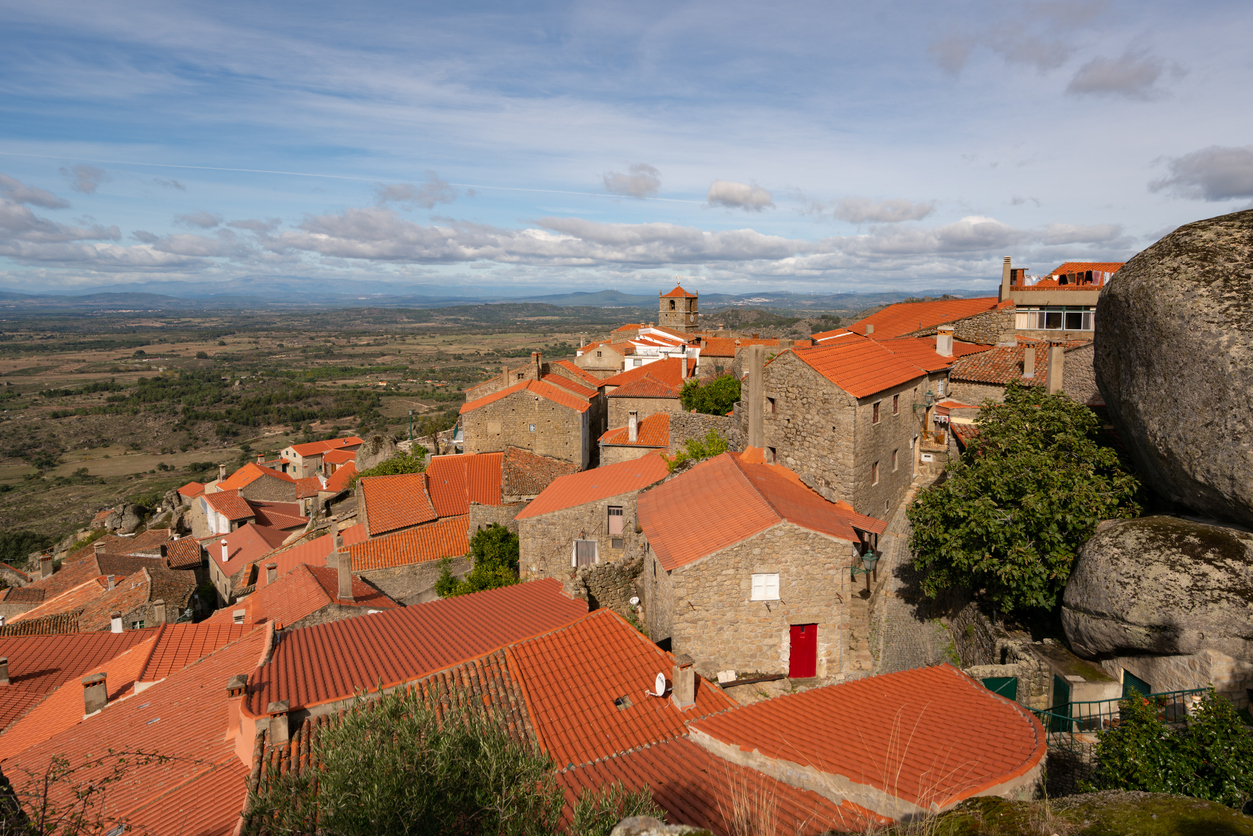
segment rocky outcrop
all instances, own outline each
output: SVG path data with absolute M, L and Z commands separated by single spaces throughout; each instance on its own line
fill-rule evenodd
M 1073 650 L 1083 655 L 1186 655 L 1212 649 L 1237 659 L 1253 661 L 1253 533 L 1239 529 L 1174 517 L 1155 516 L 1106 524 L 1081 548 L 1063 598 L 1062 623 Z
M 128 503 L 121 508 L 118 524 L 116 529 L 119 534 L 132 534 L 142 525 L 143 521 L 141 510 L 138 506 Z
M 358 449 L 354 462 L 358 473 L 371 468 L 391 458 L 397 454 L 398 448 L 391 438 L 381 435 L 372 435 L 366 439 Z
M 1095 333 L 1095 377 L 1118 433 L 1135 460 L 1144 481 L 1167 498 L 1207 516 L 1253 525 L 1253 216 L 1253 209 L 1181 226 L 1131 260 L 1117 274 L 1101 294 Z

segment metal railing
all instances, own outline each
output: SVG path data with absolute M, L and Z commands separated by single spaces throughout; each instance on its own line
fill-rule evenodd
M 1097 733 L 1117 727 L 1120 722 L 1120 702 L 1135 698 L 1148 700 L 1156 706 L 1158 718 L 1168 725 L 1183 725 L 1209 688 L 1201 688 L 1106 700 L 1072 702 L 1047 709 L 1029 709 L 1041 722 L 1046 732 L 1049 746 L 1071 749 L 1095 744 Z

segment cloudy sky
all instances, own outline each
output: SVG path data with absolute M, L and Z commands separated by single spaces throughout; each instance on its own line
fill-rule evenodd
M 454 292 L 529 293 L 542 289 L 654 291 L 681 273 L 702 291 L 972 290 L 995 283 L 1005 254 L 1035 273 L 1069 260 L 1123 260 L 1182 223 L 1248 207 L 1253 199 L 1253 4 L 1125 2 L 709 2 L 347 3 L 1 0 L 0 5 L 0 287 L 26 291 L 174 280 L 205 285 L 243 277 L 301 276 L 322 287 L 382 281 Z

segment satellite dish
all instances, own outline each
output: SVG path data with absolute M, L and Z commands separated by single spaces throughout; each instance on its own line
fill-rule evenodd
M 655 680 L 654 695 L 662 698 L 665 694 L 666 688 L 666 681 L 664 673 L 658 673 Z
M 638 607 L 640 602 L 639 597 L 634 596 L 629 599 L 629 604 L 633 607 Z

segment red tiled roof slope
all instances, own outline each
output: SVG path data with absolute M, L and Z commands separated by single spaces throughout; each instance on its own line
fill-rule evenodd
M 468 515 L 441 519 L 381 537 L 373 537 L 350 547 L 353 572 L 363 572 L 376 569 L 418 564 L 448 557 L 462 556 L 469 552 Z
M 347 489 L 351 481 L 358 473 L 354 462 L 348 462 L 338 468 L 331 476 L 327 477 L 326 483 L 324 489 L 329 492 L 333 492 L 337 493 Z
M 539 494 L 557 478 L 579 471 L 579 466 L 574 463 L 540 455 L 524 449 L 510 446 L 506 449 L 502 466 L 502 493 L 512 496 L 534 496 Z
M 925 376 L 925 371 L 893 353 L 874 340 L 857 338 L 828 345 L 792 350 L 798 358 L 855 398 L 862 398 Z
M 433 505 L 439 517 L 455 516 L 468 514 L 470 501 L 493 506 L 501 504 L 501 492 L 503 452 L 437 456 L 431 458 L 426 470 L 428 488 Z
M 571 379 L 577 380 L 582 382 L 590 388 L 595 390 L 599 387 L 601 380 L 590 373 L 582 369 L 570 360 L 560 360 L 552 365 L 559 367 L 564 370 Z
M 459 411 L 461 415 L 520 392 L 526 391 L 557 404 L 581 413 L 587 411 L 590 407 L 588 400 L 577 395 L 562 386 L 558 386 L 542 381 L 526 380 L 494 393 L 463 404 Z
M 301 457 L 307 457 L 325 453 L 329 451 L 359 446 L 363 443 L 362 439 L 356 436 L 345 437 L 293 445 L 290 448 Z
M 928 372 L 935 372 L 949 368 L 962 357 L 989 351 L 991 346 L 953 341 L 953 354 L 949 356 L 940 355 L 936 348 L 936 336 L 917 338 L 904 338 L 880 341 L 879 344 L 900 358 Z
M 620 387 L 646 376 L 652 377 L 664 384 L 677 389 L 681 388 L 686 379 L 681 376 L 681 359 L 677 357 L 671 357 L 651 362 L 645 365 L 625 370 L 599 383 L 601 387 Z M 694 357 L 687 360 L 688 366 L 688 379 L 694 375 L 697 361 Z
M 639 490 L 665 478 L 669 473 L 665 460 L 658 454 L 647 454 L 636 459 L 563 476 L 555 480 L 526 507 L 515 519 L 521 520 Z
M 438 515 L 427 493 L 425 473 L 409 473 L 395 475 L 366 477 L 358 481 L 363 495 L 370 536 L 375 536 L 436 519 Z
M 255 518 L 256 512 L 243 497 L 239 495 L 237 489 L 206 494 L 204 498 L 210 509 L 220 514 L 229 521 L 234 522 L 245 519 Z
M 657 378 L 646 374 L 617 387 L 608 397 L 619 398 L 650 398 L 677 399 L 680 394 L 681 387 L 673 386 Z
M 866 335 L 866 325 L 873 325 L 873 339 L 892 339 L 952 322 L 995 309 L 1002 305 L 996 296 L 965 299 L 939 300 L 924 302 L 906 302 L 893 304 L 848 326 L 848 330 L 861 335 Z
M 1070 274 L 1078 272 L 1097 271 L 1107 273 L 1115 273 L 1125 264 L 1122 262 L 1066 262 L 1051 271 L 1048 275 L 1053 276 Z
M 599 443 L 608 446 L 632 446 L 662 448 L 667 448 L 669 444 L 669 412 L 661 412 L 646 417 L 639 421 L 637 428 L 637 441 L 633 442 L 629 441 L 629 427 L 621 427 L 608 430 L 599 438 Z
M 697 294 L 690 293 L 682 288 L 681 285 L 676 285 L 674 289 L 667 293 L 661 295 L 661 298 L 697 298 Z
M 597 388 L 588 386 L 564 376 L 550 373 L 546 375 L 542 378 L 543 382 L 566 389 L 580 397 L 591 399 L 595 397 L 597 393 Z

